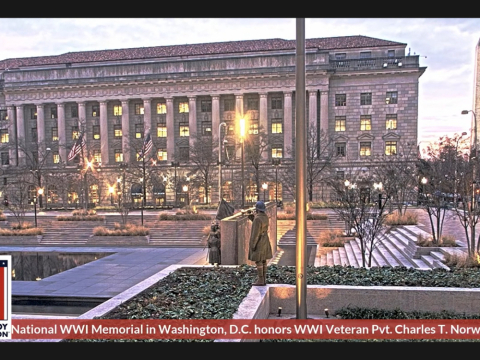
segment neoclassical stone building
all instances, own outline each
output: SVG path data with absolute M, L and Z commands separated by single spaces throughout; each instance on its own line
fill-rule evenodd
M 223 194 L 227 200 L 239 202 L 240 160 L 239 119 L 246 119 L 248 135 L 266 132 L 268 146 L 261 155 L 262 175 L 268 189 L 252 187 L 251 168 L 245 163 L 246 201 L 255 201 L 258 194 L 268 200 L 292 200 L 293 196 L 282 183 L 282 173 L 294 171 L 295 127 L 295 40 L 269 39 L 229 42 L 65 53 L 60 55 L 0 60 L 0 154 L 3 187 L 18 181 L 18 168 L 30 167 L 31 173 L 38 178 L 38 186 L 46 186 L 48 203 L 78 201 L 81 191 L 74 186 L 60 191 L 58 183 L 52 182 L 48 177 L 78 177 L 80 155 L 73 161 L 67 161 L 67 157 L 79 134 L 84 132 L 86 141 L 85 159 L 92 162 L 98 181 L 89 183 L 89 202 L 107 203 L 116 201 L 117 190 L 110 190 L 125 169 L 120 164 L 138 165 L 136 155 L 146 133 L 150 132 L 154 146 L 147 166 L 151 181 L 145 185 L 147 203 L 158 203 L 178 201 L 206 202 L 206 190 L 192 181 L 190 153 L 197 135 L 212 139 L 212 144 L 222 144 L 229 160 L 222 173 Z M 419 64 L 419 57 L 405 54 L 406 44 L 363 36 L 345 36 L 328 38 L 306 39 L 306 115 L 309 128 L 328 134 L 332 139 L 336 158 L 334 171 L 340 172 L 376 154 L 396 153 L 400 143 L 417 144 L 419 78 L 426 69 Z M 207 196 L 210 202 L 218 202 L 218 174 L 214 174 Z M 319 184 L 313 200 L 327 197 Z M 273 159 L 282 159 L 278 167 L 272 166 Z M 158 184 L 154 182 L 155 173 L 160 180 Z M 185 192 L 182 185 L 191 185 Z

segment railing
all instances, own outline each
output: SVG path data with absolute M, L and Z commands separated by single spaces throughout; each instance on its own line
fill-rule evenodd
M 408 56 L 406 57 L 398 57 L 376 58 L 350 59 L 334 60 L 330 60 L 330 64 L 331 68 L 340 71 L 362 70 L 367 69 L 397 68 L 408 67 L 419 67 L 419 56 Z

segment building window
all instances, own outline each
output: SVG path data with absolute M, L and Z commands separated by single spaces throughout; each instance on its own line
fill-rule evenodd
M 135 110 L 135 115 L 143 115 L 144 113 L 144 105 L 140 103 L 136 103 L 134 108 Z
M 212 110 L 212 101 L 210 100 L 201 100 L 201 112 L 211 112 Z
M 53 127 L 51 128 L 52 136 L 52 141 L 57 141 L 59 140 L 58 135 L 58 127 Z
M 7 143 L 9 142 L 9 138 L 8 129 L 1 129 L 0 132 L 0 142 L 3 143 Z
M 122 125 L 120 124 L 114 124 L 114 138 L 118 138 L 117 139 L 122 137 Z
M 158 103 L 157 106 L 157 114 L 165 114 L 167 113 L 166 104 L 164 103 Z
M 167 151 L 164 149 L 158 149 L 157 152 L 157 160 L 160 161 L 166 161 L 167 159 Z
M 52 119 L 56 119 L 57 117 L 57 107 L 53 107 L 51 108 L 50 109 L 50 118 Z
M 361 93 L 360 98 L 360 105 L 370 105 L 372 104 L 372 100 L 371 93 Z
M 273 145 L 271 151 L 272 149 L 272 158 L 282 158 L 283 156 L 283 151 L 282 147 Z
M 337 171 L 336 174 L 336 178 L 340 180 L 343 180 L 345 176 L 345 172 L 343 171 Z
M 258 121 L 251 121 L 249 125 L 249 126 L 248 134 L 252 134 L 255 135 L 259 133 L 259 126 Z
M 121 116 L 122 114 L 122 106 L 120 105 L 114 105 L 113 108 L 113 115 L 116 116 Z
M 31 108 L 30 111 L 30 119 L 37 119 L 37 113 L 36 108 Z
M 233 145 L 226 145 L 225 148 L 225 152 L 227 161 L 234 161 L 235 159 L 235 146 Z
M 226 135 L 230 136 L 235 134 L 235 127 L 233 123 L 233 122 L 230 121 L 225 123 L 227 124 L 226 127 Z
M 158 123 L 157 126 L 157 137 L 162 138 L 160 137 L 166 138 L 167 136 L 167 128 L 165 123 Z
M 188 113 L 189 111 L 189 106 L 188 102 L 180 102 L 179 105 L 179 113 Z
M 282 98 L 272 98 L 271 101 L 271 106 L 273 110 L 278 109 L 278 110 L 282 109 Z
M 233 99 L 225 99 L 224 102 L 224 111 L 235 111 L 235 100 Z
M 94 140 L 99 140 L 100 138 L 100 126 L 98 125 L 93 125 L 92 129 L 93 137 Z
M 4 121 L 8 120 L 7 110 L 0 110 L 0 121 Z
M 116 149 L 114 150 L 115 162 L 123 162 L 123 154 L 122 150 L 118 149 Z
M 78 118 L 78 106 L 76 105 L 72 105 L 70 109 L 71 109 L 71 117 L 74 118 Z
M 58 152 L 53 152 L 53 163 L 56 164 L 60 163 L 60 157 Z
M 360 130 L 365 131 L 371 130 L 371 116 L 369 115 L 361 115 L 360 118 L 360 123 L 361 127 Z
M 397 129 L 397 115 L 395 114 L 387 114 L 386 117 L 386 129 L 389 130 L 393 130 Z
M 371 142 L 361 142 L 360 145 L 360 156 L 371 156 Z
M 259 103 L 257 98 L 247 98 L 247 110 L 258 110 L 259 108 Z
M 74 140 L 78 139 L 79 135 L 79 130 L 78 126 L 72 126 L 72 140 Z
M 345 157 L 346 153 L 346 143 L 342 142 L 343 143 L 337 143 L 335 144 L 336 150 L 336 155 L 338 156 Z
M 335 97 L 335 106 L 346 106 L 346 94 L 336 94 Z
M 371 58 L 371 51 L 367 51 L 365 52 L 360 52 L 360 58 Z
M 390 59 L 391 58 L 395 57 L 395 50 L 388 50 L 387 55 Z
M 386 95 L 386 104 L 397 104 L 398 102 L 398 95 L 397 91 L 393 91 L 391 92 L 387 92 Z
M 395 141 L 386 141 L 385 144 L 385 155 L 396 155 L 397 153 L 397 142 Z
M 346 59 L 346 53 L 336 53 L 335 56 L 335 60 L 341 60 Z
M 92 117 L 98 117 L 100 113 L 99 105 L 92 105 Z
M 346 131 L 346 116 L 336 116 L 335 119 L 335 131 L 338 132 L 342 131 Z
M 99 150 L 94 150 L 93 153 L 93 158 L 96 163 L 101 163 L 101 151 Z
M 1 165 L 9 165 L 9 153 L 7 152 L 3 152 L 0 154 L 1 158 Z
M 188 137 L 189 135 L 189 123 L 187 122 L 183 122 L 179 124 L 180 128 L 180 137 Z
M 272 124 L 271 133 L 274 134 L 281 134 L 283 131 L 283 124 L 281 119 L 272 119 Z
M 179 150 L 179 161 L 189 161 L 189 148 L 187 147 L 180 147 Z
M 135 124 L 135 137 L 136 139 L 140 139 L 143 138 L 144 131 L 144 127 L 143 124 Z
M 36 142 L 38 138 L 37 126 L 36 128 L 36 126 L 31 128 L 31 133 L 32 141 Z
M 212 125 L 210 121 L 203 121 L 202 124 L 202 135 L 207 136 L 211 136 L 212 132 Z

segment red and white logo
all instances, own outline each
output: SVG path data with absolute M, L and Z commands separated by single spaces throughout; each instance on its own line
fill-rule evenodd
M 1 290 L 0 299 L 0 340 L 11 339 L 11 310 L 12 306 L 11 293 L 11 285 L 12 263 L 12 259 L 11 255 L 0 255 L 0 292 Z

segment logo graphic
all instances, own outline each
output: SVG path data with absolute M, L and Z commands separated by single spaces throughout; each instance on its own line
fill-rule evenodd
M 1 290 L 0 299 L 0 340 L 11 339 L 11 310 L 12 306 L 11 295 L 11 275 L 12 259 L 11 255 L 0 255 L 0 292 Z

